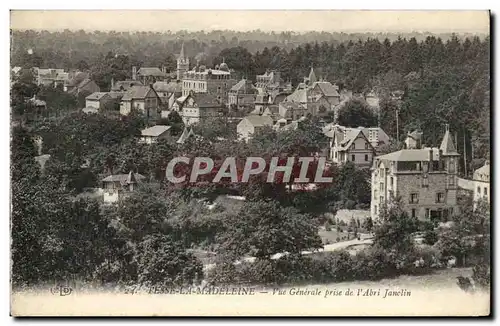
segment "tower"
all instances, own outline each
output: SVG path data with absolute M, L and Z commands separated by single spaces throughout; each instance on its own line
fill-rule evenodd
M 184 48 L 184 43 L 182 43 L 181 51 L 177 59 L 177 80 L 181 80 L 184 73 L 189 70 L 189 57 L 188 59 L 185 55 Z
M 439 158 L 443 165 L 443 168 L 446 173 L 446 201 L 448 205 L 452 206 L 456 206 L 457 192 L 458 159 L 460 155 L 457 151 L 449 130 L 449 124 L 446 124 L 446 128 L 445 133 L 443 139 L 439 148 L 439 152 L 440 156 Z M 453 211 L 449 212 L 453 214 Z

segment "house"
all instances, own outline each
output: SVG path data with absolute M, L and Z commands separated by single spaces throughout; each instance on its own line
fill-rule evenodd
M 422 144 L 422 139 L 423 133 L 420 131 L 414 130 L 416 131 L 410 132 L 412 133 L 408 132 L 407 136 L 404 142 L 404 145 L 406 149 L 417 149 L 421 148 Z
M 42 100 L 36 98 L 36 95 L 34 95 L 33 98 L 29 99 L 29 101 L 28 101 L 35 109 L 36 114 L 43 114 L 46 112 L 47 108 L 46 102 Z
M 279 104 L 279 114 L 281 118 L 283 118 L 288 121 L 297 120 L 302 117 L 305 117 L 308 113 L 306 108 L 300 104 L 295 102 L 282 102 L 280 103 Z
M 276 70 L 267 70 L 264 74 L 256 76 L 256 87 L 260 92 L 265 93 L 271 94 L 269 93 L 291 92 L 291 88 L 292 86 L 290 82 L 285 83 L 281 76 L 280 72 Z
M 120 103 L 120 113 L 123 115 L 128 115 L 131 111 L 133 109 L 143 113 L 148 119 L 150 118 L 154 119 L 159 116 L 158 109 L 159 111 L 160 99 L 151 84 L 150 86 L 132 86 L 123 96 Z
M 153 84 L 153 87 L 157 93 L 159 97 L 164 108 L 170 110 L 175 102 L 175 98 L 176 99 L 182 96 L 182 85 L 180 81 L 164 82 L 166 81 L 158 81 Z
M 226 103 L 227 102 L 229 90 L 237 83 L 237 80 L 233 78 L 233 73 L 224 61 L 220 65 L 216 65 L 213 69 L 208 68 L 204 66 L 196 66 L 191 70 L 184 72 L 182 79 L 182 88 L 183 96 L 187 96 L 192 92 L 196 94 L 202 93 L 205 94 L 209 94 L 213 96 L 222 103 Z
M 197 123 L 207 118 L 220 116 L 224 106 L 213 95 L 201 93 L 196 94 L 192 92 L 186 96 L 183 96 L 177 99 L 172 108 L 173 111 L 178 111 L 183 120 L 184 124 L 187 126 Z
M 80 82 L 72 86 L 67 86 L 66 89 L 68 89 L 67 93 L 71 94 L 78 95 L 81 93 L 87 93 L 91 94 L 96 92 L 100 92 L 100 87 L 92 80 L 88 78 L 85 78 Z
M 328 158 L 333 162 L 339 164 L 345 163 L 349 161 L 353 162 L 357 167 L 368 168 L 372 165 L 373 158 L 376 154 L 376 149 L 368 137 L 370 128 L 359 127 L 357 128 L 349 128 L 337 125 L 334 125 L 332 129 L 327 129 L 325 135 L 330 138 L 330 148 Z
M 489 204 L 490 200 L 490 164 L 488 160 L 487 160 L 484 165 L 480 168 L 474 171 L 473 175 L 474 191 L 474 202 L 481 200 L 486 200 Z
M 459 155 L 456 150 L 447 126 L 440 148 L 405 149 L 375 157 L 372 167 L 372 178 L 371 185 L 372 189 L 371 210 L 371 216 L 375 219 L 379 217 L 381 207 L 390 204 L 392 199 L 399 198 L 404 210 L 412 217 L 425 220 L 441 221 L 458 212 L 457 199 L 457 172 Z
M 152 144 L 157 142 L 158 139 L 167 139 L 171 136 L 170 132 L 171 126 L 161 125 L 155 125 L 155 126 L 147 128 L 141 131 L 141 137 L 140 142 L 148 144 Z
M 365 100 L 369 107 L 373 109 L 377 113 L 380 108 L 380 99 L 374 91 L 369 91 L 365 96 Z
M 237 126 L 238 139 L 248 141 L 252 136 L 256 132 L 261 129 L 265 127 L 273 127 L 273 120 L 270 116 L 249 115 L 240 121 Z
M 51 68 L 45 69 L 34 67 L 33 69 L 37 85 L 57 87 L 62 86 L 63 88 L 65 83 L 69 78 L 69 73 L 64 71 L 64 69 L 56 68 Z
M 104 203 L 111 204 L 116 203 L 124 199 L 128 195 L 136 189 L 138 184 L 139 184 L 146 178 L 138 173 L 131 172 L 128 174 L 121 174 L 111 175 L 103 179 L 102 182 L 103 197 Z
M 110 102 L 112 99 L 108 92 L 95 92 L 85 98 L 85 107 L 88 108 L 103 109 L 105 104 Z
M 162 67 L 161 71 L 158 67 L 141 67 L 137 72 L 137 67 L 134 66 L 132 72 L 132 80 L 138 80 L 144 85 L 152 84 L 158 81 L 163 81 L 167 78 L 166 67 Z
M 246 79 L 242 79 L 232 87 L 229 92 L 228 100 L 228 104 L 238 109 L 244 107 L 248 107 L 253 106 L 256 98 L 257 91 L 250 81 Z

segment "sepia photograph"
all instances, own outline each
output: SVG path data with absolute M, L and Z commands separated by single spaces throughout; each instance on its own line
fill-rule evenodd
M 491 162 L 491 65 L 490 12 L 486 10 L 385 11 L 369 10 L 11 10 L 9 59 L 10 129 L 10 312 L 13 317 L 58 316 L 447 316 L 491 316 Z

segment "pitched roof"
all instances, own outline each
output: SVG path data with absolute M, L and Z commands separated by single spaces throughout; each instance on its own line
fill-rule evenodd
M 127 80 L 123 81 L 118 81 L 111 87 L 111 91 L 119 91 L 123 90 L 124 91 L 128 91 L 131 87 L 143 85 L 140 81 L 134 80 Z
M 299 84 L 299 85 L 292 94 L 291 94 L 286 97 L 286 101 L 293 102 L 307 103 L 307 90 L 304 86 L 304 85 Z
M 110 91 L 112 92 L 108 92 L 108 95 L 113 99 L 121 99 L 125 94 L 125 92 L 124 92 Z
M 221 107 L 221 103 L 218 101 L 216 97 L 210 94 L 206 93 L 197 93 L 193 95 L 193 97 L 195 102 L 198 106 L 199 108 L 210 107 Z
M 103 98 L 105 96 L 109 94 L 106 92 L 95 92 L 84 98 L 87 100 L 99 100 Z
M 478 180 L 483 179 L 483 176 L 487 177 L 489 180 L 490 174 L 490 166 L 489 161 L 486 161 L 484 165 L 480 168 L 474 171 L 473 175 L 474 177 L 474 179 Z
M 247 120 L 249 122 L 255 127 L 267 126 L 271 126 L 273 125 L 273 121 L 271 117 L 269 116 L 250 115 L 243 118 L 243 120 Z
M 441 144 L 439 148 L 442 150 L 444 155 L 459 155 L 457 151 L 449 131 L 447 126 L 447 128 Z
M 323 94 L 327 97 L 340 97 L 340 95 L 337 90 L 336 86 L 332 85 L 330 82 L 324 81 L 317 81 L 319 82 L 315 82 L 312 87 L 314 88 L 314 87 L 318 86 Z
M 317 82 L 317 79 L 313 68 L 312 66 L 308 77 L 309 83 L 311 85 L 316 82 Z
M 148 128 L 145 129 L 141 131 L 141 135 L 144 136 L 156 137 L 159 136 L 171 128 L 171 126 L 161 125 L 155 125 L 155 126 Z
M 173 93 L 178 92 L 176 93 L 181 93 L 182 91 L 182 84 L 174 81 L 170 82 L 158 81 L 153 84 L 153 88 L 158 92 Z
M 370 142 L 369 141 L 363 129 L 357 128 L 359 129 L 352 129 L 350 128 L 347 132 L 345 136 L 345 138 L 343 133 L 338 133 L 337 136 L 341 136 L 339 135 L 341 134 L 343 138 L 339 138 L 341 139 L 341 146 L 338 150 L 346 150 L 350 148 L 352 144 L 359 136 L 363 137 L 370 146 L 374 149 Z
M 156 67 L 142 67 L 137 71 L 137 75 L 146 76 L 162 77 L 166 77 L 166 74 L 158 68 Z
M 125 100 L 140 99 L 144 99 L 150 90 L 151 90 L 155 91 L 149 86 L 132 86 L 125 94 L 122 99 L 122 100 L 127 101 Z
M 89 78 L 89 74 L 84 72 L 77 72 L 71 79 L 67 80 L 66 85 L 72 87 L 72 86 L 75 87 L 79 85 L 82 81 Z
M 181 46 L 181 50 L 178 58 L 183 59 L 185 58 L 184 47 L 184 41 Z
M 186 140 L 192 136 L 196 136 L 194 133 L 193 129 L 191 128 L 190 127 L 189 131 L 187 127 L 185 127 L 182 134 L 181 135 L 177 141 L 178 144 L 183 144 Z
M 423 133 L 420 131 L 416 130 L 410 133 L 408 133 L 408 137 L 409 137 L 415 140 L 420 140 L 422 137 Z
M 238 91 L 242 90 L 245 86 L 247 82 L 247 80 L 245 79 L 243 79 L 241 80 L 232 87 L 231 88 L 230 90 L 233 91 Z
M 102 182 L 120 182 L 121 184 L 125 184 L 136 183 L 139 181 L 143 180 L 145 177 L 140 174 L 131 172 L 128 174 L 119 174 L 111 175 L 103 179 Z
M 376 157 L 378 159 L 390 161 L 429 161 L 429 154 L 431 149 L 432 149 L 433 153 L 433 160 L 439 160 L 439 149 L 437 148 L 426 148 L 422 149 L 405 149 Z

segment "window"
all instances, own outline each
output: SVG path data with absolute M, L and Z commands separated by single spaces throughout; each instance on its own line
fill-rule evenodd
M 369 144 L 367 143 L 365 143 L 365 149 L 369 149 Z
M 488 194 L 487 188 L 485 186 L 484 191 L 484 195 L 487 196 Z
M 418 203 L 418 193 L 411 193 L 410 196 L 410 202 L 411 204 L 415 204 Z
M 353 162 L 355 161 L 355 156 L 354 153 L 351 157 Z
M 449 172 L 451 173 L 455 173 L 455 164 L 454 162 L 450 162 L 449 165 Z
M 427 176 L 424 176 L 422 180 L 422 185 L 423 187 L 427 187 L 429 186 L 428 181 L 428 180 Z
M 383 203 L 384 201 L 383 195 L 382 197 L 381 195 L 379 199 L 380 203 Z
M 425 215 L 426 213 L 425 217 L 429 219 L 430 217 L 430 209 L 428 208 L 426 208 L 426 212 Z
M 334 157 L 337 158 L 337 152 L 334 152 Z
M 365 161 L 368 161 L 368 155 L 366 154 L 364 155 Z
M 477 193 L 480 194 L 481 194 L 481 190 L 479 186 L 477 188 Z
M 390 186 L 393 187 L 394 181 L 393 177 L 391 175 L 390 180 Z
M 379 188 L 382 193 L 384 189 L 384 185 L 381 181 L 380 186 L 380 188 Z
M 444 203 L 444 199 L 445 199 L 444 193 L 440 193 L 442 192 L 438 193 L 437 192 L 436 201 L 438 203 Z
M 352 145 L 352 149 L 356 149 L 355 143 L 353 141 Z
M 455 185 L 454 184 L 454 180 L 453 176 L 449 176 L 449 180 L 448 184 L 451 186 Z
M 374 213 L 377 214 L 377 205 L 374 205 Z
M 416 209 L 412 209 L 412 215 L 411 213 L 412 218 L 415 218 L 416 216 Z

